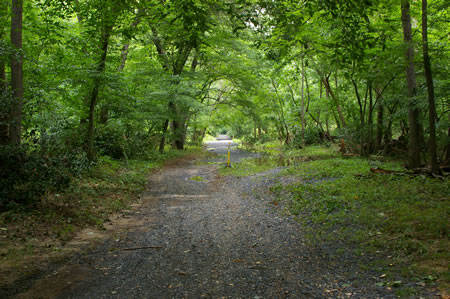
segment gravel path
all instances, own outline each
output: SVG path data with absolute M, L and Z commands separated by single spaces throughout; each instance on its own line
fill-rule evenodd
M 268 203 L 267 187 L 276 181 L 277 169 L 246 178 L 218 177 L 216 165 L 184 160 L 168 167 L 151 177 L 148 190 L 144 195 L 146 205 L 138 211 L 133 212 L 128 216 L 140 219 L 134 228 L 118 237 L 112 238 L 91 251 L 80 256 L 73 264 L 87 272 L 85 278 L 65 289 L 59 298 L 280 298 L 395 298 L 392 292 L 376 285 L 378 274 L 362 270 L 358 265 L 367 263 L 367 259 L 335 254 L 340 246 L 317 248 L 306 244 L 301 225 L 288 216 L 282 215 L 276 207 Z M 233 148 L 233 161 L 258 155 Z M 208 145 L 209 150 L 224 154 L 226 142 L 216 142 Z M 204 181 L 190 180 L 195 176 L 202 176 Z

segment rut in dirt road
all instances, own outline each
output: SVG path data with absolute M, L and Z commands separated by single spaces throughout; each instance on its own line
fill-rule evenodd
M 144 220 L 119 240 L 113 238 L 91 252 L 83 255 L 77 263 L 90 269 L 89 278 L 70 287 L 59 298 L 223 298 L 330 298 L 351 297 L 358 298 L 395 297 L 384 289 L 375 286 L 375 274 L 364 272 L 358 266 L 359 261 L 351 258 L 345 259 L 335 254 L 332 249 L 312 248 L 305 244 L 301 226 L 291 218 L 282 214 L 263 200 L 254 198 L 254 193 L 263 199 L 270 181 L 277 181 L 273 171 L 253 177 L 240 178 L 218 177 L 216 165 L 200 165 L 194 161 L 184 160 L 167 167 L 151 177 L 148 190 L 145 194 L 147 205 L 133 215 Z M 232 154 L 235 159 L 256 155 L 235 149 Z M 210 150 L 224 153 L 223 143 L 210 144 Z M 194 181 L 193 177 L 201 177 L 204 181 Z

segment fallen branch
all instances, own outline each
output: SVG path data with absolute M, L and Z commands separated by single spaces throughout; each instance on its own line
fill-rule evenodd
M 160 246 L 145 246 L 143 247 L 139 247 L 129 248 L 125 248 L 122 250 L 129 251 L 135 250 L 148 249 L 160 249 L 164 247 Z
M 370 171 L 374 173 L 391 174 L 396 173 L 400 173 L 405 174 L 402 172 L 396 172 L 391 170 L 387 170 L 380 168 L 370 168 Z

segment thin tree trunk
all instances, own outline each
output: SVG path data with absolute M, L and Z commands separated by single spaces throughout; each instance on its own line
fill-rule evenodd
M 330 140 L 328 141 L 332 141 L 332 140 L 329 128 L 329 116 L 327 113 L 325 117 L 326 127 L 326 132 L 327 138 Z
M 420 158 L 419 113 L 415 100 L 416 92 L 416 77 L 414 67 L 414 51 L 412 41 L 411 16 L 410 15 L 410 5 L 409 0 L 402 0 L 401 6 L 403 34 L 404 36 L 404 41 L 407 46 L 407 49 L 405 55 L 407 65 L 406 70 L 406 76 L 409 102 L 408 105 L 409 138 L 408 164 L 409 168 L 416 168 L 420 166 Z
M 190 52 L 193 48 L 181 49 L 179 50 L 177 59 L 172 68 L 165 50 L 162 41 L 159 37 L 155 27 L 151 28 L 153 36 L 152 39 L 158 53 L 158 58 L 160 61 L 163 69 L 168 72 L 175 76 L 181 75 L 182 71 Z M 183 135 L 184 126 L 183 122 L 179 118 L 179 117 L 176 105 L 172 100 L 169 100 L 168 106 L 168 110 L 171 116 L 173 116 L 172 122 L 171 126 L 173 130 L 175 138 L 175 147 L 180 150 L 184 148 Z
M 11 32 L 11 42 L 15 50 L 19 51 L 18 55 L 11 55 L 11 84 L 13 100 L 12 101 L 10 116 L 9 137 L 8 144 L 20 144 L 21 140 L 22 110 L 24 90 L 23 81 L 23 58 L 21 53 L 22 47 L 22 24 L 23 2 L 22 0 L 12 0 Z
M 303 149 L 305 145 L 305 112 L 304 93 L 304 87 L 305 77 L 304 64 L 303 57 L 301 60 L 301 70 L 302 74 L 301 85 L 301 143 Z
M 0 89 L 2 92 L 7 89 L 7 85 L 6 72 L 5 70 L 6 66 L 4 61 L 0 59 Z
M 373 96 L 371 83 L 368 83 L 369 95 L 369 104 L 368 123 L 368 137 L 367 135 L 368 141 L 368 154 L 371 154 L 373 151 L 373 109 Z
M 0 144 L 7 144 L 9 140 L 9 127 L 8 123 L 9 123 L 8 111 L 4 110 L 6 111 L 0 111 Z M 5 70 L 6 66 L 4 62 L 0 56 L 0 96 L 6 96 L 7 90 L 7 83 L 6 74 Z
M 384 154 L 385 154 L 389 153 L 391 142 L 392 144 L 392 121 L 390 116 L 385 132 L 384 130 Z M 392 117 L 392 114 L 391 115 Z
M 175 140 L 174 139 L 175 148 L 179 150 L 185 149 L 184 148 L 183 136 L 184 132 L 184 122 L 180 120 L 180 117 L 178 113 L 177 108 L 174 102 L 170 101 L 168 107 L 169 105 L 169 110 L 171 115 L 173 116 L 172 123 L 172 129 L 174 134 Z
M 446 157 L 446 163 L 449 163 L 450 165 L 450 142 L 447 142 Z M 449 126 L 447 136 L 447 140 L 450 140 L 450 128 Z M 450 113 L 448 113 L 448 120 L 450 123 Z
M 123 46 L 121 50 L 121 62 L 118 68 L 118 72 L 122 72 L 126 64 L 127 58 L 128 58 L 130 43 L 128 39 Z M 107 104 L 102 106 L 100 113 L 100 122 L 103 123 L 107 123 L 107 122 L 109 118 L 109 107 Z M 139 24 L 141 20 L 141 16 L 142 12 L 143 11 L 139 10 L 136 15 L 135 21 L 131 24 L 130 29 L 135 29 Z
M 343 125 L 341 126 L 345 128 L 347 127 L 345 119 L 343 114 L 342 109 L 340 105 L 339 100 L 332 90 L 330 85 L 329 82 L 329 78 L 327 77 L 321 76 L 321 79 L 326 89 L 327 93 L 333 100 L 336 106 L 336 110 L 337 110 L 339 116 L 340 122 Z
M 166 119 L 163 124 L 161 140 L 160 141 L 159 148 L 159 152 L 162 154 L 164 152 L 166 136 L 167 131 L 169 123 L 169 119 Z
M 355 94 L 358 102 L 360 119 L 360 154 L 361 156 L 365 156 L 364 144 L 365 130 L 365 115 L 362 101 L 359 93 L 358 88 L 356 81 L 352 78 L 351 77 L 351 81 L 353 85 Z
M 104 72 L 105 68 L 108 48 L 110 37 L 113 27 L 112 25 L 108 25 L 102 34 L 101 39 L 101 55 L 97 67 L 92 90 L 90 95 L 89 104 L 88 130 L 86 148 L 87 155 L 90 160 L 95 160 L 95 155 L 93 145 L 94 138 L 95 120 L 95 109 L 100 88 L 101 82 L 101 76 Z
M 432 75 L 431 63 L 429 55 L 428 45 L 427 26 L 427 0 L 422 0 L 422 31 L 423 51 L 424 67 L 428 93 L 429 115 L 430 144 L 431 162 L 432 173 L 440 173 L 440 170 L 437 157 L 436 132 L 435 124 L 436 118 L 436 112 L 434 90 Z
M 129 53 L 129 49 L 130 43 L 128 42 L 125 44 L 124 44 L 121 50 L 121 62 L 118 68 L 118 71 L 121 72 L 124 68 L 126 64 L 127 58 Z
M 378 101 L 377 106 L 377 117 L 376 136 L 375 151 L 380 151 L 382 147 L 383 126 L 384 116 L 384 108 L 383 104 L 381 100 L 381 96 L 379 94 L 379 90 L 375 89 L 377 100 Z

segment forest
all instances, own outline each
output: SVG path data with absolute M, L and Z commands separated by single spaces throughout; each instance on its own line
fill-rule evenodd
M 146 175 L 169 159 L 200 151 L 203 143 L 222 133 L 240 141 L 242 147 L 264 152 L 308 151 L 311 147 L 332 148 L 335 154 L 347 159 L 395 161 L 393 169 L 368 165 L 367 171 L 389 176 L 401 173 L 401 181 L 419 177 L 431 182 L 429 193 L 442 200 L 434 206 L 438 211 L 437 235 L 448 243 L 448 202 L 450 155 L 449 1 L 440 0 L 348 0 L 168 0 L 0 0 L 0 213 L 0 227 L 28 215 L 47 223 L 55 214 L 64 214 L 62 206 L 78 205 L 76 198 L 103 195 L 89 195 L 89 188 L 105 182 L 120 185 L 119 189 L 128 194 L 144 189 Z M 79 213 L 69 218 L 98 226 L 103 214 L 122 209 L 131 201 L 128 197 L 124 202 L 108 204 L 101 201 L 94 204 L 108 207 L 94 215 Z M 55 234 L 63 238 L 74 230 L 66 224 Z M 129 176 L 119 178 L 125 171 Z

